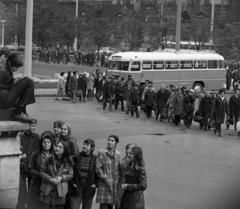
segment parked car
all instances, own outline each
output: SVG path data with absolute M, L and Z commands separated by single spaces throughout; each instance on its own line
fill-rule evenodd
M 38 46 L 35 44 L 33 44 L 32 47 L 32 49 L 36 51 L 36 52 L 40 52 L 42 48 Z
M 17 45 L 14 44 L 16 43 L 12 43 L 8 45 L 5 46 L 8 48 L 13 51 L 24 51 L 25 50 L 25 46 L 24 46 L 20 44 L 19 46 Z
M 109 54 L 107 53 L 112 53 L 113 52 L 113 48 L 111 47 L 102 47 L 99 51 L 99 53 L 107 52 L 105 53 Z M 97 51 L 96 52 L 97 54 Z

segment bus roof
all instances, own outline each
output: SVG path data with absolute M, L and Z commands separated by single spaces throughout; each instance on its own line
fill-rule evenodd
M 114 56 L 116 58 L 113 60 L 120 61 L 132 61 L 153 60 L 151 61 L 158 60 L 224 60 L 223 56 L 220 55 L 215 53 L 204 53 L 198 52 L 200 53 L 196 53 L 190 54 L 192 53 L 187 53 L 165 52 L 122 52 L 114 54 L 108 59 L 112 61 Z

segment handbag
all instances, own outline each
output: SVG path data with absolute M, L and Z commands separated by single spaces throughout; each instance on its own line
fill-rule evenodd
M 210 119 L 208 123 L 208 126 L 212 128 L 216 127 L 215 126 L 215 121 L 211 119 Z
M 228 118 L 226 121 L 227 125 L 229 124 L 230 125 L 234 125 L 234 120 L 232 118 Z
M 194 116 L 194 121 L 198 123 L 202 123 L 203 119 L 203 117 L 201 117 L 199 111 L 197 111 Z
M 184 112 L 180 113 L 181 120 L 182 119 L 186 119 L 187 114 Z
M 82 90 L 77 90 L 76 93 L 77 96 L 82 96 L 83 94 Z
M 164 106 L 162 113 L 162 117 L 163 119 L 167 119 L 168 117 L 168 109 L 165 107 Z

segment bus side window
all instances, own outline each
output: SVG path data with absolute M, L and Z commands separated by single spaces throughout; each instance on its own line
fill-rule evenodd
M 223 63 L 220 59 L 219 61 L 219 69 L 222 69 L 223 67 Z
M 203 60 L 201 61 L 194 61 L 194 69 L 206 69 L 207 67 L 207 61 Z
M 142 64 L 142 69 L 145 70 L 151 70 L 152 68 L 152 61 L 143 61 Z
M 193 61 L 188 61 L 190 60 L 186 61 L 180 61 L 180 69 L 192 69 L 193 67 Z
M 179 62 L 177 61 L 166 61 L 165 64 L 166 64 L 165 68 L 168 69 L 178 69 L 179 67 Z
M 214 69 L 218 68 L 218 61 L 213 60 L 209 60 L 208 63 L 208 68 L 210 69 Z
M 132 62 L 131 67 L 131 71 L 140 71 L 140 62 Z
M 153 61 L 153 69 L 156 70 L 160 70 L 164 69 L 164 61 Z

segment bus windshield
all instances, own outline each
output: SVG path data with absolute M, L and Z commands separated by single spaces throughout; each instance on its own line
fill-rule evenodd
M 109 64 L 109 70 L 115 70 L 124 71 L 128 71 L 129 67 L 129 62 L 125 61 L 110 61 Z

